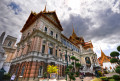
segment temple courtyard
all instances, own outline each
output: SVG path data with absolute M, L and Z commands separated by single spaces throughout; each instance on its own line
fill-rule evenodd
M 95 77 L 84 77 L 86 78 L 82 79 L 77 78 L 75 81 L 103 81 L 99 78 Z M 45 80 L 38 80 L 41 81 L 67 81 L 64 79 L 59 80 L 51 79 L 47 80 L 49 79 L 47 79 L 43 79 Z M 110 74 L 105 74 L 106 77 L 112 77 L 114 75 L 119 75 L 116 73 L 108 73 Z M 109 81 L 113 81 L 115 80 L 111 80 Z

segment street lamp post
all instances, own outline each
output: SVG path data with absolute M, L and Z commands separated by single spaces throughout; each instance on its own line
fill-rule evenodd
M 67 53 L 67 49 L 66 51 L 66 55 L 65 56 L 67 64 L 67 68 L 68 66 L 68 60 Z
M 66 49 L 65 59 L 67 62 L 67 67 L 68 69 L 68 64 L 67 53 L 67 46 Z M 67 79 L 67 74 L 66 76 L 66 81 Z

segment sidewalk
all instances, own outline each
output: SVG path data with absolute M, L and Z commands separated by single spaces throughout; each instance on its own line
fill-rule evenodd
M 79 78 L 74 81 L 83 81 L 81 80 L 86 81 L 102 81 L 98 79 L 94 77 L 95 78 L 90 77 L 86 77 L 83 79 L 79 79 Z M 49 79 L 46 79 L 42 80 L 38 80 L 41 81 L 67 81 L 64 79 L 59 80 L 53 79 L 51 79 L 47 80 Z

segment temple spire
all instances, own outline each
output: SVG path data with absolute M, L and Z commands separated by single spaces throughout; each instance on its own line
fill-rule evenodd
M 72 22 L 73 33 L 75 33 L 74 30 L 73 24 Z
M 3 32 L 0 37 L 0 44 L 2 44 L 5 34 L 5 32 Z
M 72 33 L 72 37 L 77 37 L 77 36 L 74 30 L 73 24 L 72 23 L 73 32 Z

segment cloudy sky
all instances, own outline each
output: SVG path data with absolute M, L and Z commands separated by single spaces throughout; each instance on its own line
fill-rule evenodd
M 47 10 L 51 11 L 56 10 L 57 15 L 59 19 L 64 30 L 62 33 L 66 35 L 68 37 L 71 35 L 72 31 L 72 22 L 77 35 L 80 36 L 84 37 L 85 41 L 89 41 L 90 40 L 93 42 L 94 50 L 97 54 L 99 58 L 100 54 L 100 46 L 106 55 L 109 55 L 111 51 L 116 50 L 116 48 L 119 44 L 120 46 L 120 0 L 0 0 L 0 34 L 4 31 L 5 31 L 7 36 L 8 34 L 18 38 L 18 42 L 21 36 L 21 35 L 20 31 L 25 23 L 25 22 L 30 14 L 31 10 L 32 11 L 39 13 L 39 12 L 44 9 L 45 5 L 47 5 Z

